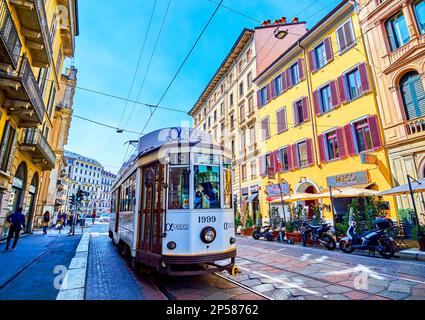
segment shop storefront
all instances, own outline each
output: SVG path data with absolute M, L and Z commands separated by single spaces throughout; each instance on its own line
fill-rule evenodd
M 261 224 L 261 221 L 259 220 L 262 216 L 262 215 L 259 211 L 259 189 L 258 185 L 254 185 L 249 188 L 250 194 L 247 201 L 249 208 L 250 214 L 253 218 L 253 221 L 257 224 Z
M 35 174 L 32 179 L 31 183 L 29 187 L 29 190 L 26 202 L 26 206 L 24 212 L 26 216 L 25 225 L 26 225 L 25 232 L 31 232 L 32 230 L 33 218 L 34 218 L 36 203 L 36 199 L 38 188 L 39 181 L 38 174 Z

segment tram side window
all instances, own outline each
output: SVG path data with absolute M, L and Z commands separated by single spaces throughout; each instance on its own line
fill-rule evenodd
M 196 165 L 194 167 L 195 174 L 194 175 L 194 209 L 207 209 L 220 208 L 220 170 L 218 166 Z
M 169 209 L 189 209 L 189 167 L 170 167 L 169 177 L 169 201 L 168 205 Z
M 134 211 L 135 207 L 136 199 L 136 173 L 134 173 L 125 181 L 121 187 L 121 198 L 120 211 L 123 212 L 129 212 Z

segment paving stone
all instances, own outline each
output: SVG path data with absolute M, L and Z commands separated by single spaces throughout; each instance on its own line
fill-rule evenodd
M 390 283 L 388 290 L 391 291 L 397 292 L 406 293 L 410 294 L 411 290 L 412 287 L 410 286 L 394 283 Z
M 262 284 L 260 280 L 258 279 L 252 279 L 250 280 L 243 281 L 240 283 L 246 286 L 251 287 L 258 285 L 261 285 Z
M 252 289 L 261 293 L 263 293 L 271 291 L 275 289 L 273 285 L 271 284 L 262 284 L 257 286 L 251 287 Z
M 333 285 L 325 287 L 326 291 L 331 294 L 338 294 L 348 292 L 352 290 L 351 288 L 344 287 L 340 286 Z
M 87 264 L 87 258 L 83 257 L 76 258 L 74 257 L 71 261 L 69 268 L 69 269 L 73 269 L 86 268 Z
M 425 297 L 425 288 L 412 288 L 411 291 L 412 295 L 416 296 L 420 296 Z
M 380 295 L 388 298 L 394 300 L 401 300 L 406 298 L 409 297 L 409 293 L 398 292 L 388 291 L 383 291 L 385 292 L 381 292 Z
M 346 292 L 345 295 L 346 296 L 351 299 L 354 300 L 366 300 L 369 296 L 370 298 L 370 294 L 362 292 L 356 291 L 349 291 L 351 292 Z
M 84 300 L 84 288 L 79 288 L 81 289 L 64 290 L 60 291 L 56 299 L 57 300 Z
M 343 295 L 337 294 L 329 294 L 331 295 L 327 295 L 323 297 L 327 299 L 328 300 L 349 300 L 351 299 Z
M 285 289 L 279 289 L 268 293 L 267 296 L 268 296 L 276 300 L 286 300 L 292 297 L 292 295 L 290 291 Z

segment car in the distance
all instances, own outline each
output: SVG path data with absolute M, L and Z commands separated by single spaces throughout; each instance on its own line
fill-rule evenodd
M 99 218 L 99 222 L 110 222 L 110 219 L 109 214 L 105 213 L 101 214 Z

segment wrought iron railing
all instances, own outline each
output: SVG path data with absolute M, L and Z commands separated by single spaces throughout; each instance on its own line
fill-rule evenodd
M 47 17 L 45 7 L 45 1 L 43 0 L 31 0 L 34 2 L 36 9 L 41 31 L 48 57 L 49 63 L 52 63 L 52 50 L 51 43 L 50 34 L 47 21 Z
M 23 83 L 24 88 L 26 91 L 38 117 L 42 122 L 45 108 L 41 93 L 37 82 L 28 59 L 24 56 L 22 59 L 21 68 L 20 66 L 19 76 Z
M 20 41 L 17 30 L 12 19 L 12 17 L 6 2 L 6 0 L 0 0 L 0 33 L 3 41 L 7 49 L 15 70 L 17 67 L 22 47 L 21 41 Z
M 50 166 L 54 167 L 56 160 L 55 154 L 46 139 L 43 135 L 40 129 L 36 128 L 28 128 L 24 130 L 23 134 L 23 138 L 21 144 L 25 145 L 34 146 L 38 148 L 43 154 Z
M 422 117 L 414 119 L 409 121 L 405 124 L 408 136 L 409 135 L 411 135 L 423 132 L 425 132 L 425 116 L 422 116 Z

